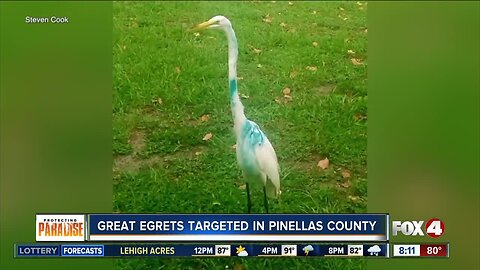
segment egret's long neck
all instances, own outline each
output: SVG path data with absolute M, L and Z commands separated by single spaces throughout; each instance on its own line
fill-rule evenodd
M 237 69 L 238 51 L 238 46 L 236 36 L 234 31 L 232 27 L 229 27 L 225 30 L 228 42 L 228 65 L 229 71 L 228 75 L 229 77 L 230 99 L 232 114 L 234 119 L 235 127 L 236 132 L 240 132 L 239 131 L 240 126 L 246 118 L 245 118 L 243 106 L 241 102 L 238 94 L 237 81 L 237 74 L 236 67 Z

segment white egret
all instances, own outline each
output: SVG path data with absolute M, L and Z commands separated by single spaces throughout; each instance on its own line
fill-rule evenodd
M 274 198 L 280 195 L 280 184 L 279 167 L 275 151 L 269 140 L 256 123 L 246 118 L 243 105 L 238 95 L 237 82 L 237 74 L 238 46 L 236 36 L 230 21 L 225 16 L 215 16 L 209 20 L 196 26 L 193 30 L 210 29 L 217 29 L 225 32 L 228 42 L 228 74 L 230 93 L 230 101 L 234 124 L 234 129 L 236 137 L 236 151 L 238 164 L 242 171 L 246 181 L 247 203 L 248 213 L 251 213 L 251 205 L 249 183 L 259 183 L 263 184 L 264 194 L 264 206 L 268 214 L 268 203 L 267 196 Z

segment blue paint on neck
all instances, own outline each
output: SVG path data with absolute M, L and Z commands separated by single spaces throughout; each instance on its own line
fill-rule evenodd
M 234 96 L 238 94 L 237 85 L 237 81 L 236 79 L 232 79 L 232 81 L 231 79 L 229 83 L 230 93 L 230 99 L 233 101 Z

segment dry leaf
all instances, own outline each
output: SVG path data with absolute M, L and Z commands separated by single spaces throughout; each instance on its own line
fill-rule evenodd
M 292 6 L 293 4 L 293 2 L 288 2 L 288 5 Z
M 313 42 L 312 44 L 315 48 L 316 46 L 317 48 L 318 44 L 317 42 Z
M 240 93 L 240 95 L 239 93 L 240 97 L 245 98 L 243 99 L 248 99 L 249 97 L 250 96 Z
M 324 159 L 319 161 L 317 165 L 319 167 L 324 170 L 328 168 L 329 166 L 329 162 L 328 158 L 326 158 Z
M 366 33 L 368 33 L 368 29 L 367 28 L 363 31 Z
M 356 4 L 360 6 L 364 5 L 362 3 L 357 1 Z
M 245 190 L 246 188 L 246 184 L 242 184 L 244 185 L 240 185 L 238 188 L 241 190 Z
M 198 156 L 202 154 L 202 153 L 203 152 L 199 151 L 194 153 L 196 154 L 194 155 Z
M 263 22 L 267 23 L 271 23 L 272 22 L 271 18 L 269 14 L 267 14 L 263 19 L 262 18 Z
M 236 149 L 237 148 L 237 144 L 235 144 L 231 146 L 232 149 Z
M 363 65 L 363 64 L 360 59 L 354 58 L 352 58 L 351 61 L 353 65 Z
M 194 34 L 195 38 L 196 37 L 200 36 L 200 33 L 196 32 Z
M 307 66 L 306 69 L 312 71 L 316 71 L 317 69 L 317 67 L 315 66 Z
M 352 54 L 352 55 L 356 53 L 352 50 L 348 50 L 347 52 L 348 54 Z
M 262 68 L 263 67 L 260 63 L 259 65 L 258 63 L 257 68 Z
M 260 49 L 258 49 L 253 46 L 249 44 L 248 46 L 254 53 L 258 54 L 262 52 L 262 50 Z
M 340 7 L 339 9 L 342 11 L 344 11 L 344 8 Z
M 202 140 L 206 141 L 210 140 L 213 136 L 212 133 L 207 133 L 203 138 Z
M 359 114 L 354 115 L 353 117 L 355 121 L 359 121 L 366 120 L 367 118 L 367 116 L 365 115 Z
M 155 104 L 162 105 L 163 104 L 163 100 L 160 98 L 159 98 L 152 100 L 152 103 Z
M 283 91 L 282 91 L 284 95 L 290 95 L 291 93 L 291 89 L 287 87 L 288 88 L 283 89 Z
M 237 77 L 237 80 L 243 80 L 245 78 L 241 77 Z
M 314 10 L 312 13 L 312 14 L 316 14 L 318 12 Z
M 342 173 L 342 177 L 346 179 L 346 178 L 350 178 L 351 176 L 349 171 L 347 170 L 343 170 Z
M 348 189 L 350 186 L 350 182 L 346 181 L 348 182 L 338 184 L 337 186 L 342 187 L 346 189 Z
M 179 67 L 175 67 L 175 71 L 178 73 L 182 72 L 181 71 L 181 69 Z
M 205 122 L 209 120 L 210 116 L 209 114 L 204 114 L 206 115 L 202 115 L 200 118 L 201 122 Z
M 351 201 L 356 202 L 360 201 L 361 199 L 361 198 L 357 196 L 353 196 L 349 195 L 348 197 Z
M 281 27 L 286 27 L 287 25 L 283 22 L 281 23 L 280 24 Z
M 298 71 L 294 70 L 292 70 L 289 75 L 289 76 L 292 80 L 294 78 L 298 75 Z

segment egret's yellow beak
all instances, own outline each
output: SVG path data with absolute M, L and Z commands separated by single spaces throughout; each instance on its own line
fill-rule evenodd
M 191 30 L 194 31 L 198 31 L 203 30 L 207 28 L 213 24 L 213 22 L 207 21 L 202 23 L 201 23 L 196 26 Z

